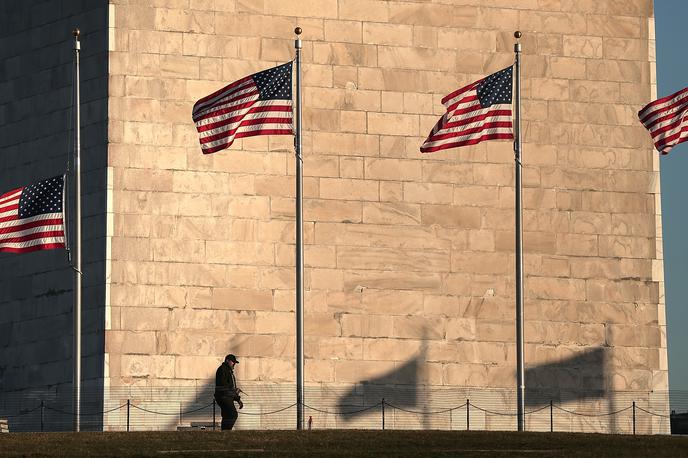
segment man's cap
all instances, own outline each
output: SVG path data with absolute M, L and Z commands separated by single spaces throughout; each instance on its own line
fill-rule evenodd
M 229 354 L 225 357 L 225 361 L 231 361 L 237 364 L 239 363 L 239 362 L 234 354 Z

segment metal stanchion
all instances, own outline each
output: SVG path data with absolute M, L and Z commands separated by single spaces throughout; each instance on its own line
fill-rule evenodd
M 385 430 L 385 400 L 383 397 L 381 403 L 382 422 L 382 429 Z
M 467 420 L 466 430 L 469 431 L 470 429 L 470 401 L 471 400 L 467 399 L 466 404 L 466 422 Z

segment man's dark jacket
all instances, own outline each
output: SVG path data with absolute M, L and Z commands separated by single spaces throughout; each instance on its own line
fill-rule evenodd
M 223 362 L 217 370 L 216 372 L 215 393 L 215 397 L 229 397 L 238 402 L 240 399 L 239 393 L 237 389 L 236 382 L 231 366 L 227 362 Z

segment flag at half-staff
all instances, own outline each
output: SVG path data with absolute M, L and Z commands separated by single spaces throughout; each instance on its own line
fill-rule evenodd
M 260 135 L 293 135 L 292 92 L 292 61 L 245 77 L 197 101 L 193 108 L 193 117 L 199 136 L 202 152 L 206 154 L 213 153 L 229 147 L 238 138 Z
M 58 176 L 12 190 L 0 196 L 0 251 L 20 253 L 42 250 L 61 248 L 65 248 L 64 217 L 63 205 L 64 199 L 64 176 Z
M 688 140 L 688 88 L 684 88 L 678 92 L 651 102 L 638 112 L 638 117 L 641 122 L 649 132 L 652 137 L 656 149 L 663 154 L 666 154 L 676 145 Z
M 446 112 L 438 121 L 419 150 L 424 153 L 439 151 L 445 149 L 477 144 L 483 141 L 496 139 L 513 140 L 512 103 L 512 95 L 513 65 L 452 92 L 443 98 L 442 103 L 446 108 Z

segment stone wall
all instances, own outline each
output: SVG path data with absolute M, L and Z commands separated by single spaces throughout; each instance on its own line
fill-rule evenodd
M 634 113 L 655 96 L 653 7 L 651 0 L 545 1 L 464 0 L 429 3 L 350 0 L 297 1 L 185 0 L 74 2 L 5 4 L 1 23 L 0 140 L 2 190 L 63 171 L 70 139 L 71 28 L 78 24 L 84 30 L 82 79 L 85 204 L 85 377 L 117 388 L 208 387 L 222 356 L 231 351 L 239 356 L 238 378 L 245 384 L 294 384 L 294 163 L 291 137 L 258 137 L 236 142 L 229 150 L 203 157 L 190 116 L 195 100 L 245 75 L 293 59 L 293 27 L 303 27 L 306 383 L 344 392 L 366 380 L 374 385 L 513 388 L 515 384 L 513 154 L 510 142 L 492 142 L 422 156 L 417 149 L 444 109 L 439 100 L 450 91 L 513 63 L 513 30 L 523 31 L 523 123 L 526 358 L 528 388 L 580 394 L 581 399 L 603 399 L 615 390 L 658 391 L 668 389 L 659 194 L 658 157 Z M 1 256 L 0 303 L 0 382 L 3 392 L 31 388 L 57 390 L 71 381 L 71 274 L 61 251 Z
M 82 106 L 83 271 L 82 326 L 82 371 L 85 393 L 91 393 L 85 406 L 99 411 L 102 401 L 97 394 L 102 391 L 103 374 L 105 279 L 106 172 L 107 84 L 107 6 L 101 2 L 64 1 L 3 2 L 0 8 L 0 169 L 0 193 L 66 172 L 66 161 L 73 151 L 73 44 L 72 29 L 79 26 L 82 31 L 81 96 Z M 28 404 L 18 408 L 33 408 L 39 398 L 59 403 L 56 408 L 71 410 L 73 276 L 64 249 L 24 254 L 0 253 L 0 403 L 10 400 L 25 399 Z M 13 420 L 12 427 L 16 431 L 17 423 Z
M 634 113 L 655 95 L 652 1 L 474 1 L 425 3 L 352 0 L 216 1 L 181 0 L 148 2 L 110 2 L 109 165 L 113 171 L 112 289 L 106 345 L 110 383 L 145 386 L 208 385 L 224 353 L 239 354 L 239 378 L 246 382 L 293 383 L 295 378 L 294 303 L 294 163 L 291 137 L 258 137 L 237 142 L 228 150 L 203 157 L 189 113 L 197 99 L 245 75 L 293 59 L 293 27 L 303 27 L 303 55 L 306 383 L 334 387 L 371 380 L 383 383 L 461 386 L 515 387 L 513 152 L 510 142 L 494 142 L 422 156 L 417 150 L 443 110 L 440 100 L 448 92 L 513 63 L 513 31 L 523 31 L 523 121 L 526 365 L 532 375 L 530 387 L 581 390 L 666 390 L 667 372 L 657 155 Z

